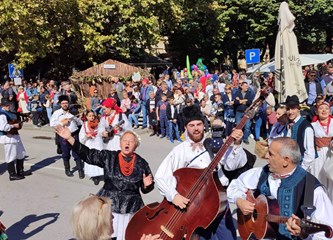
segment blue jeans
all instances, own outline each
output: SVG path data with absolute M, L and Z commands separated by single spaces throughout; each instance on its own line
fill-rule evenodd
M 250 134 L 251 120 L 248 119 L 246 122 L 246 123 L 243 129 L 244 133 L 243 138 L 243 140 L 248 140 L 248 138 Z M 240 121 L 244 115 L 244 112 L 236 112 L 236 124 L 238 125 Z
M 181 140 L 180 137 L 179 132 L 178 123 L 175 123 L 171 121 L 168 122 L 169 126 L 169 134 L 170 140 L 171 142 L 175 141 L 173 139 L 173 130 L 175 131 L 176 137 L 177 140 Z
M 232 216 L 232 215 L 228 205 L 227 209 L 225 214 L 220 216 L 216 218 L 210 226 L 206 229 L 199 229 L 199 230 L 195 232 L 200 235 L 200 240 L 236 240 L 237 238 L 236 229 L 235 229 Z
M 132 127 L 133 121 L 136 127 L 137 125 L 138 127 L 139 122 L 138 124 L 138 115 L 140 114 L 130 114 L 128 118 L 129 121 Z
M 266 125 L 266 114 L 262 113 L 259 116 L 255 117 L 255 139 L 258 140 L 259 140 L 261 131 L 261 128 L 263 124 Z
M 161 136 L 168 136 L 169 134 L 169 127 L 168 120 L 166 115 L 161 115 L 160 118 L 160 124 Z
M 147 127 L 147 113 L 148 115 L 145 102 L 144 100 L 141 105 L 142 113 L 143 118 L 142 127 Z
M 52 114 L 52 109 L 53 111 L 52 107 L 48 107 L 46 108 L 47 114 L 47 116 L 49 120 L 50 121 Z

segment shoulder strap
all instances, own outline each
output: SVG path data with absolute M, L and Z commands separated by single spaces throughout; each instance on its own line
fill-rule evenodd
M 207 152 L 207 151 L 208 150 L 204 151 L 199 154 L 192 159 L 185 167 L 189 166 L 193 161 L 203 154 Z
M 302 206 L 301 207 L 301 208 L 306 219 L 310 219 L 311 215 L 316 209 L 315 205 L 314 207 L 313 204 L 314 190 L 315 178 L 309 173 L 307 173 L 306 178 L 305 188 L 304 201 Z

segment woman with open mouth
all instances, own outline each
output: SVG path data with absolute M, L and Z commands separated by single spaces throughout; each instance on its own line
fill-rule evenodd
M 147 161 L 134 152 L 140 143 L 140 138 L 135 132 L 128 130 L 123 133 L 120 138 L 120 150 L 115 151 L 90 149 L 73 138 L 68 128 L 67 127 L 57 126 L 56 130 L 58 134 L 69 142 L 73 146 L 73 150 L 80 156 L 83 161 L 89 164 L 98 166 L 104 169 L 104 186 L 97 194 L 97 196 L 110 198 L 112 202 L 113 227 L 114 231 L 111 237 L 120 240 L 125 239 L 125 231 L 129 221 L 133 214 L 145 205 L 144 204 L 139 189 L 144 193 L 147 193 L 153 190 L 154 186 L 152 173 Z

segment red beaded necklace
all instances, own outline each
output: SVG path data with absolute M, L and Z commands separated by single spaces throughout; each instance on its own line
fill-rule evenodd
M 320 124 L 325 130 L 326 135 L 328 135 L 330 122 L 331 122 L 331 117 L 329 117 L 327 123 L 324 123 L 320 120 L 318 120 Z
M 118 155 L 119 162 L 121 173 L 125 176 L 129 176 L 131 175 L 133 171 L 136 158 L 136 154 L 133 154 L 132 156 L 132 160 L 128 162 L 126 161 L 121 153 L 121 151 Z

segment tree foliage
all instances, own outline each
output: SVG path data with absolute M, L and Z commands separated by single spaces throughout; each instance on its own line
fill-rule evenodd
M 5 66 L 10 62 L 15 62 L 21 67 L 35 67 L 34 70 L 46 69 L 51 76 L 63 76 L 70 75 L 72 68 L 80 68 L 108 58 L 118 58 L 127 59 L 142 56 L 163 37 L 168 37 L 169 41 L 167 48 L 169 54 L 174 61 L 185 65 L 185 56 L 189 54 L 193 62 L 198 57 L 203 57 L 207 65 L 215 65 L 222 62 L 226 55 L 231 55 L 235 61 L 238 50 L 256 47 L 263 48 L 268 44 L 273 51 L 277 30 L 277 19 L 279 7 L 281 0 L 166 0 L 54 0 L 50 1 L 40 0 L 0 0 L 0 66 Z M 333 23 L 333 5 L 327 0 L 299 0 L 289 2 L 290 8 L 296 18 L 296 26 L 295 30 L 300 46 L 300 52 L 317 52 L 326 46 L 331 47 L 332 43 Z

